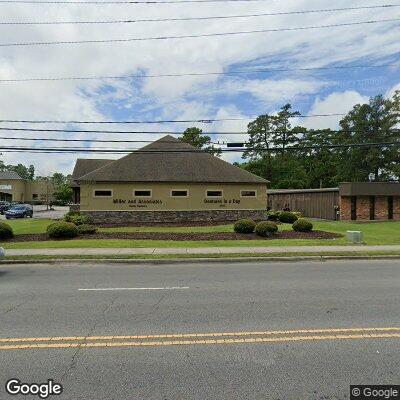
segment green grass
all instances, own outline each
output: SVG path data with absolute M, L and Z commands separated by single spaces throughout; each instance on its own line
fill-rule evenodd
M 55 221 L 54 220 L 48 219 L 31 219 L 25 218 L 27 219 L 12 219 L 3 221 L 11 226 L 15 234 L 31 234 L 46 233 L 46 229 L 48 225 Z
M 346 237 L 334 239 L 307 239 L 245 240 L 203 241 L 128 240 L 113 239 L 101 240 L 95 239 L 75 240 L 32 242 L 19 242 L 5 243 L 4 247 L 10 249 L 35 248 L 116 248 L 155 247 L 165 248 L 174 247 L 249 247 L 266 246 L 270 247 L 283 246 L 342 245 L 347 245 Z M 400 244 L 400 221 L 372 222 L 360 223 L 336 221 L 313 221 L 314 229 L 343 234 L 348 230 L 361 230 L 364 234 L 364 242 L 368 245 L 393 245 Z M 199 232 L 209 233 L 218 232 L 233 232 L 233 224 L 226 225 L 191 227 L 133 227 L 101 228 L 100 231 L 109 232 Z M 25 233 L 45 233 L 47 225 L 53 220 L 12 220 L 8 221 L 16 234 Z M 285 224 L 279 226 L 279 230 L 291 230 L 291 225 Z

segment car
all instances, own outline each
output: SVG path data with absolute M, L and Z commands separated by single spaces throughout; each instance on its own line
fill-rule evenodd
M 33 216 L 33 207 L 27 204 L 20 204 L 18 205 L 12 206 L 11 208 L 6 211 L 5 212 L 6 219 L 17 218 L 24 218 L 28 217 L 32 218 Z
M 4 212 L 8 210 L 11 206 L 11 204 L 9 202 L 5 201 L 0 201 L 0 214 L 4 214 Z

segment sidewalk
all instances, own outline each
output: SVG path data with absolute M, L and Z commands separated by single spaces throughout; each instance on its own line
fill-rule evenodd
M 51 249 L 11 249 L 5 251 L 6 256 L 20 256 L 41 255 L 48 256 L 79 255 L 89 256 L 110 255 L 151 255 L 174 254 L 178 255 L 183 254 L 233 254 L 244 253 L 248 254 L 297 253 L 308 253 L 312 254 L 321 253 L 325 253 L 366 252 L 385 251 L 400 252 L 400 245 L 386 245 L 374 246 L 352 245 L 346 246 L 312 246 L 250 247 L 212 247 L 190 248 L 73 248 Z

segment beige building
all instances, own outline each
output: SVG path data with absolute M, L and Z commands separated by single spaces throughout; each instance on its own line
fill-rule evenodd
M 205 152 L 199 150 L 171 136 L 166 136 L 118 160 L 88 160 L 78 159 L 73 172 L 72 183 L 75 202 L 79 204 L 81 212 L 92 215 L 96 222 L 116 223 L 137 222 L 208 221 L 206 220 L 229 221 L 248 216 L 258 219 L 263 218 L 267 202 L 267 181 Z
M 15 172 L 13 171 L 4 171 L 0 173 L 0 201 L 12 201 L 24 203 L 24 202 L 31 203 L 46 203 L 51 201 L 54 192 L 54 188 L 52 184 L 45 180 L 32 181 L 24 179 Z

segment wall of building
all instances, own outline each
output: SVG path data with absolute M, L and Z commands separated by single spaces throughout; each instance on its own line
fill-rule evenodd
M 154 183 L 150 184 L 134 183 L 130 184 L 126 183 L 119 184 L 115 183 L 103 184 L 87 184 L 81 185 L 80 194 L 80 209 L 83 211 L 193 211 L 197 210 L 201 211 L 212 210 L 265 210 L 267 202 L 266 184 L 228 184 Z M 100 198 L 102 197 L 94 197 L 94 191 L 98 189 L 112 190 L 112 197 Z M 148 189 L 152 191 L 151 198 L 134 197 L 134 190 L 146 190 Z M 222 190 L 224 195 L 220 198 L 206 198 L 206 190 Z M 188 190 L 188 197 L 171 197 L 171 190 Z M 241 190 L 255 190 L 257 195 L 254 197 L 241 197 Z
M 16 179 L 12 180 L 8 180 L 0 179 L 0 193 L 3 187 L 4 193 L 11 194 L 11 201 L 22 202 L 47 202 L 47 198 L 51 201 L 54 191 L 54 186 L 50 183 L 45 182 L 47 181 L 34 181 L 18 180 Z
M 356 220 L 362 221 L 366 221 L 371 220 L 370 204 L 370 200 L 371 196 L 356 196 Z M 388 220 L 388 196 L 375 196 L 375 202 L 374 213 L 375 217 L 374 220 Z M 340 204 L 341 220 L 351 220 L 351 196 L 340 196 Z M 393 220 L 400 220 L 400 196 L 393 196 Z
M 299 211 L 303 216 L 313 218 L 333 220 L 337 219 L 337 209 L 334 207 L 339 206 L 339 193 L 338 189 L 323 190 L 311 189 L 312 190 L 306 189 L 302 190 L 271 190 L 268 194 L 268 207 L 272 210 L 278 211 L 287 208 L 293 211 Z
M 23 180 L 11 179 L 9 180 L 5 179 L 1 179 L 0 182 L 0 190 L 1 192 L 3 187 L 6 193 L 11 193 L 12 199 L 10 200 L 20 202 L 24 201 L 25 195 L 25 181 Z

